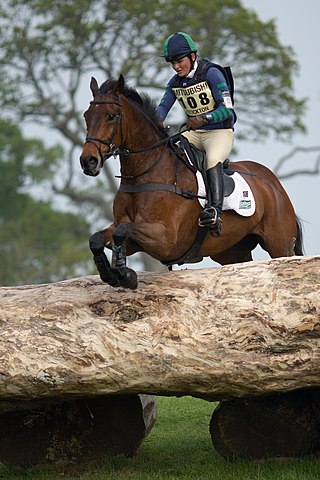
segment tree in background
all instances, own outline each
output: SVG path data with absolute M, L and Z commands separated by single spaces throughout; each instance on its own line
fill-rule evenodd
M 0 8 L 2 37 L 0 71 L 2 75 L 1 90 L 2 104 L 24 119 L 31 117 L 59 131 L 73 143 L 81 144 L 84 125 L 81 115 L 84 106 L 79 97 L 79 90 L 85 74 L 100 71 L 105 79 L 123 73 L 125 77 L 137 86 L 144 89 L 158 89 L 161 94 L 168 75 L 168 67 L 160 56 L 165 38 L 174 31 L 187 29 L 200 47 L 202 56 L 209 57 L 220 63 L 232 65 L 236 80 L 237 109 L 244 129 L 241 135 L 262 140 L 272 132 L 276 135 L 286 135 L 303 128 L 301 119 L 303 111 L 304 99 L 297 100 L 292 89 L 292 79 L 297 67 L 293 50 L 280 44 L 273 21 L 261 22 L 254 12 L 246 10 L 238 0 L 207 2 L 203 1 L 159 0 L 130 1 L 126 0 L 71 0 L 67 2 L 52 0 L 5 0 Z
M 65 153 L 55 165 L 56 175 L 52 177 L 50 193 L 62 195 L 70 200 L 93 225 L 95 230 L 106 226 L 106 219 L 112 220 L 112 200 L 117 187 L 110 159 L 103 170 L 109 184 L 104 186 L 103 177 L 83 180 L 77 157 L 85 137 L 85 126 L 82 116 L 90 101 L 89 82 L 91 75 L 101 74 L 103 80 L 123 73 L 127 81 L 137 87 L 139 91 L 147 91 L 159 99 L 171 70 L 160 56 L 165 38 L 174 31 L 187 30 L 199 46 L 201 55 L 224 65 L 232 65 L 236 83 L 236 105 L 238 117 L 237 138 L 263 141 L 269 135 L 287 138 L 295 132 L 304 130 L 302 118 L 305 99 L 297 99 L 293 91 L 293 79 L 298 67 L 293 50 L 280 44 L 274 21 L 262 22 L 255 13 L 244 8 L 239 0 L 217 0 L 210 2 L 202 0 L 137 0 L 133 2 L 126 0 L 2 0 L 0 8 L 0 31 L 2 42 L 0 49 L 0 109 L 25 125 L 30 121 L 49 129 L 63 142 Z M 49 160 L 44 171 L 51 170 Z
M 46 149 L 41 141 L 23 138 L 19 128 L 8 122 L 0 120 L 0 227 L 0 285 L 40 283 L 50 282 L 80 275 L 83 271 L 88 272 L 89 258 L 87 243 L 89 232 L 86 222 L 77 214 L 57 212 L 52 208 L 51 203 L 33 199 L 27 191 L 33 183 L 43 177 L 43 159 L 51 160 L 53 165 L 56 160 L 58 151 L 54 148 Z

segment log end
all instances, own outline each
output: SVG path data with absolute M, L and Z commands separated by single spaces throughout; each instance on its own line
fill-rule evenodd
M 238 399 L 221 402 L 214 411 L 210 424 L 210 432 L 213 444 L 215 448 L 221 456 L 229 460 L 240 458 L 248 460 L 284 457 L 301 457 L 315 452 L 320 449 L 319 396 L 320 391 L 308 390 L 302 390 L 284 394 L 272 395 L 265 397 L 246 399 Z
M 8 412 L 0 415 L 0 461 L 4 464 L 10 466 L 30 466 L 44 464 L 66 465 L 75 463 L 79 464 L 102 460 L 107 457 L 119 454 L 132 456 L 136 454 L 140 445 L 153 426 L 156 416 L 155 398 L 148 395 L 128 395 L 126 396 L 113 396 L 84 399 L 48 406 L 27 411 Z

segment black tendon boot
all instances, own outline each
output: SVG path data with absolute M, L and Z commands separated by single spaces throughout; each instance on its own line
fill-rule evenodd
M 221 232 L 221 216 L 224 193 L 224 189 L 222 163 L 219 162 L 215 167 L 211 168 L 206 171 L 208 192 L 207 197 L 207 203 L 205 209 L 201 213 L 199 217 L 199 226 L 208 228 L 213 236 L 220 236 Z

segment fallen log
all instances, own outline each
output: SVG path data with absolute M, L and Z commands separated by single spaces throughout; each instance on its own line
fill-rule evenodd
M 320 256 L 307 257 L 294 257 L 232 265 L 210 269 L 178 271 L 160 274 L 143 273 L 139 275 L 139 287 L 137 291 L 112 288 L 101 282 L 97 276 L 92 276 L 43 285 L 31 285 L 16 287 L 4 287 L 0 289 L 0 411 L 15 410 L 39 401 L 116 394 L 136 394 L 191 395 L 218 400 L 283 392 L 312 387 L 320 387 L 320 294 Z

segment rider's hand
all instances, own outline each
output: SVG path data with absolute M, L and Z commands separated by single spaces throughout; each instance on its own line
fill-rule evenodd
M 157 122 L 164 128 L 165 128 L 164 125 L 164 120 L 160 117 L 158 115 L 157 120 Z
M 207 123 L 203 115 L 197 115 L 199 116 L 195 116 L 188 119 L 187 124 L 187 128 L 195 130 Z

